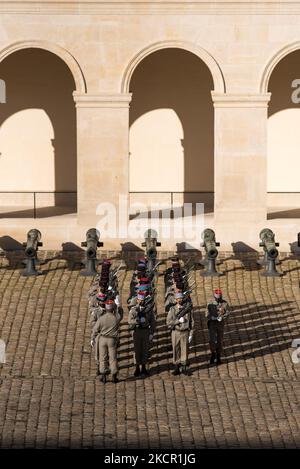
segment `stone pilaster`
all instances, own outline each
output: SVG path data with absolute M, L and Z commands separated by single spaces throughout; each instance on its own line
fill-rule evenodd
M 267 157 L 267 109 L 270 98 L 270 93 L 262 94 L 247 94 L 243 95 L 229 94 L 221 94 L 212 92 L 215 110 L 215 221 L 223 223 L 233 223 L 239 220 L 244 224 L 258 223 L 266 221 L 267 205 L 267 169 L 266 165 Z
M 78 164 L 78 222 L 82 224 L 86 223 L 93 224 L 97 223 L 97 206 L 101 203 L 111 203 L 118 208 L 119 193 L 128 195 L 128 165 L 129 143 L 129 104 L 131 100 L 131 94 L 105 94 L 101 95 L 89 94 L 81 94 L 74 92 L 74 99 L 76 103 L 77 115 L 77 142 Z

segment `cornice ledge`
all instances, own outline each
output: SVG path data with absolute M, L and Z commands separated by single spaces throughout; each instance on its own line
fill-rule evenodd
M 223 94 L 212 91 L 211 93 L 214 105 L 214 107 L 235 108 L 266 108 L 271 98 L 271 93 L 254 94 L 250 93 L 242 94 L 231 94 L 227 93 Z
M 84 94 L 73 91 L 73 97 L 77 108 L 81 107 L 86 108 L 91 108 L 95 107 L 100 108 L 128 108 L 131 101 L 132 95 L 131 93 L 125 94 L 126 93 L 114 94 Z
M 166 15 L 173 14 L 191 15 L 196 14 L 203 15 L 207 14 L 214 15 L 232 14 L 257 15 L 279 14 L 284 15 L 295 15 L 300 14 L 300 1 L 259 1 L 216 1 L 212 2 L 208 1 L 170 1 L 162 0 L 161 2 L 155 1 L 129 1 L 131 0 L 103 1 L 92 0 L 90 1 L 60 1 L 56 0 L 43 1 L 13 0 L 11 1 L 5 0 L 0 2 L 0 13 L 5 14 L 38 14 L 45 15 L 49 14 L 62 15 L 118 15 L 122 14 L 131 15 L 136 15 L 141 14 L 145 15 L 162 14 Z

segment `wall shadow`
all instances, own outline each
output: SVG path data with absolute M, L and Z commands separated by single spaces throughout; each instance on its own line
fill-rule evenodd
M 213 82 L 209 69 L 198 57 L 187 51 L 174 48 L 170 48 L 155 52 L 146 57 L 136 69 L 133 74 L 130 85 L 130 90 L 133 94 L 130 110 L 130 123 L 131 135 L 136 142 L 131 141 L 130 147 L 133 152 L 130 157 L 132 161 L 131 172 L 135 171 L 135 175 L 131 179 L 131 191 L 140 190 L 139 179 L 144 180 L 145 168 L 148 168 L 148 187 L 143 183 L 144 190 L 153 191 L 153 187 L 160 190 L 167 191 L 174 187 L 174 178 L 179 177 L 180 153 L 183 158 L 183 181 L 178 181 L 179 186 L 182 182 L 185 193 L 184 202 L 205 202 L 208 206 L 207 210 L 213 210 L 214 175 L 214 119 L 212 98 Z M 132 128 L 137 125 L 139 120 L 149 113 L 159 110 L 174 112 L 172 118 L 165 113 L 152 114 L 158 118 L 140 128 L 132 136 Z M 152 158 L 147 160 L 147 154 L 143 150 L 143 141 L 148 140 L 151 133 L 151 139 L 150 144 L 155 143 L 155 150 Z M 174 123 L 177 117 L 178 123 L 177 131 Z M 144 163 L 135 168 L 140 159 Z M 183 134 L 179 133 L 181 125 Z M 169 117 L 172 122 L 172 127 L 169 123 Z M 132 187 L 132 179 L 136 185 Z M 164 170 L 159 173 L 163 166 Z M 139 138 L 141 143 L 137 142 Z
M 292 92 L 297 88 L 292 88 L 291 84 L 296 79 L 300 79 L 300 50 L 296 50 L 283 58 L 276 66 L 271 74 L 268 86 L 268 91 L 272 92 L 271 99 L 268 108 L 268 117 L 270 117 L 276 113 L 286 109 L 295 108 L 299 108 L 299 103 L 293 103 L 291 98 Z
M 272 207 L 272 213 L 268 213 L 268 219 L 285 218 L 300 218 L 300 210 L 297 206 L 293 192 L 300 192 L 300 187 L 297 169 L 298 168 L 300 152 L 299 150 L 300 142 L 299 126 L 300 120 L 300 103 L 294 102 L 295 98 L 300 99 L 300 49 L 287 55 L 277 64 L 272 73 L 269 80 L 268 89 L 271 93 L 271 99 L 268 108 L 268 146 L 267 175 L 268 179 L 267 188 L 268 192 L 273 193 L 269 202 Z M 290 196 L 282 198 L 281 193 L 290 193 Z M 295 79 L 298 79 L 298 85 L 292 86 Z M 287 177 L 282 176 L 287 172 L 287 168 L 290 169 Z M 282 204 L 282 199 L 287 202 Z
M 277 219 L 280 218 L 287 219 L 300 218 L 300 208 L 295 208 L 297 209 L 291 209 L 285 210 L 287 209 L 280 210 L 273 212 L 269 212 L 267 215 L 267 220 Z
M 260 257 L 260 253 L 242 241 L 239 241 L 231 243 L 233 251 L 233 256 L 230 258 L 239 260 L 242 264 L 243 268 L 247 271 L 260 270 L 261 266 L 256 263 Z M 237 268 L 231 270 L 237 270 Z
M 124 242 L 126 243 L 121 243 L 121 253 L 120 257 L 124 262 L 126 266 L 127 269 L 131 270 L 136 268 L 136 265 L 138 258 L 143 257 L 144 252 L 146 252 L 142 248 L 131 242 Z
M 0 218 L 44 218 L 56 216 L 60 216 L 68 214 L 75 214 L 77 209 L 76 208 L 76 196 L 74 199 L 74 204 L 66 205 L 60 205 L 65 202 L 63 202 L 63 195 L 56 194 L 54 199 L 55 201 L 55 206 L 44 207 L 33 209 L 35 208 L 23 210 L 13 210 L 5 212 L 0 212 Z
M 68 270 L 82 270 L 82 262 L 85 258 L 85 250 L 76 244 L 72 242 L 64 242 L 66 243 L 62 243 L 62 250 L 60 256 L 61 259 L 66 261 Z
M 9 269 L 15 269 L 22 266 L 20 265 L 25 256 L 24 253 L 24 247 L 20 242 L 13 238 L 9 236 L 5 235 L 5 236 L 0 237 L 0 247 L 3 251 L 3 258 L 8 261 L 8 267 L 1 267 L 4 269 L 8 268 Z

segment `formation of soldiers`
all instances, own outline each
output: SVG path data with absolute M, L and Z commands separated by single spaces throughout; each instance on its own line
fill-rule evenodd
M 100 381 L 106 383 L 107 377 L 111 372 L 112 378 L 112 382 L 117 383 L 118 381 L 117 349 L 119 341 L 119 335 L 120 323 L 123 317 L 123 309 L 120 302 L 120 298 L 118 290 L 118 269 L 111 269 L 111 262 L 108 260 L 104 260 L 101 269 L 101 273 L 96 275 L 89 292 L 90 325 L 92 329 L 91 338 L 91 345 L 95 350 L 95 359 L 97 367 L 97 375 L 100 376 Z
M 118 281 L 118 272 L 120 268 L 112 268 L 110 260 L 104 260 L 102 264 L 101 273 L 96 275 L 89 291 L 90 324 L 92 329 L 91 338 L 91 345 L 94 349 L 98 375 L 101 382 L 106 383 L 108 374 L 112 375 L 111 382 L 118 383 L 117 349 L 119 342 L 120 323 L 123 317 L 123 309 L 120 301 Z M 133 273 L 130 285 L 130 294 L 127 301 L 128 309 L 128 327 L 130 331 L 133 345 L 135 369 L 134 374 L 135 378 L 146 378 L 149 374 L 148 365 L 156 327 L 156 284 L 158 275 L 157 264 L 151 259 L 144 257 L 138 260 L 136 269 Z M 166 270 L 164 275 L 165 287 L 165 300 L 166 324 L 171 333 L 171 339 L 173 355 L 174 375 L 184 374 L 190 375 L 188 358 L 190 345 L 193 341 L 194 323 L 193 303 L 191 297 L 193 286 L 191 279 L 191 271 L 193 267 L 188 265 L 182 268 L 178 258 L 171 258 L 171 267 Z M 217 288 L 214 292 L 214 298 L 208 303 L 206 313 L 211 353 L 210 364 L 221 364 L 221 358 L 223 347 L 224 321 L 229 316 L 229 307 L 227 302 L 223 299 L 221 290 Z
M 167 313 L 166 323 L 171 332 L 173 355 L 173 362 L 175 366 L 174 375 L 183 374 L 189 374 L 188 367 L 188 348 L 192 340 L 194 327 L 193 306 L 190 294 L 192 290 L 189 289 L 189 274 L 188 270 L 182 270 L 178 258 L 172 258 L 172 267 L 165 272 L 165 309 Z
M 128 299 L 128 307 L 129 311 L 128 318 L 128 325 L 132 335 L 134 350 L 134 356 L 135 368 L 134 377 L 147 377 L 149 373 L 146 366 L 148 362 L 150 349 L 154 338 L 156 321 L 156 302 L 155 304 L 156 290 L 155 286 L 157 275 L 156 267 L 149 264 L 146 258 L 140 258 L 137 267 L 133 274 L 130 286 L 130 296 Z

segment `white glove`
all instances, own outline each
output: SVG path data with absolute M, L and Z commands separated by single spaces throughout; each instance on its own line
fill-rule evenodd
M 190 334 L 188 338 L 188 343 L 190 344 L 192 342 L 193 334 Z
M 90 343 L 92 348 L 93 348 L 95 344 L 95 340 L 94 339 L 90 341 L 92 342 Z
M 120 296 L 118 295 L 116 295 L 115 302 L 116 305 L 119 306 L 120 306 L 121 302 L 120 301 Z
M 153 340 L 153 334 L 150 334 L 149 337 L 149 341 L 152 342 Z
M 145 324 L 145 318 L 142 316 L 139 321 L 139 322 L 143 324 L 144 322 Z
M 182 318 L 179 318 L 179 322 L 182 323 L 186 322 L 185 321 L 184 317 L 180 317 Z

